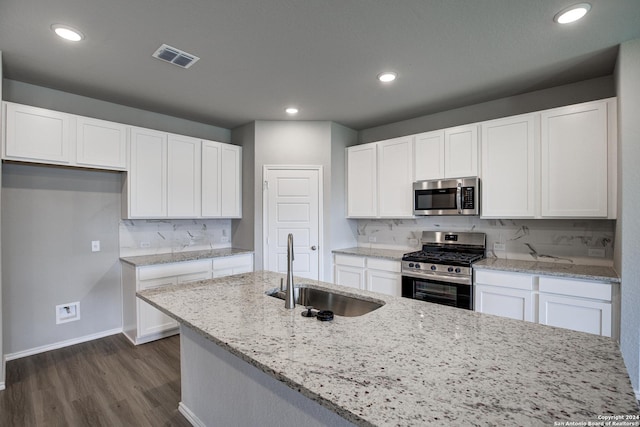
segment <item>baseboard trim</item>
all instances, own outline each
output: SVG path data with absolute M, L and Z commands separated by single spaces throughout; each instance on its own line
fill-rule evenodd
M 188 407 L 181 402 L 179 402 L 178 409 L 181 414 L 194 426 L 197 427 L 206 427 L 206 426 Z
M 122 332 L 122 328 L 117 328 L 97 333 L 55 343 L 24 350 L 19 352 L 11 353 L 5 355 L 5 361 L 13 360 L 37 354 L 70 346 L 117 334 Z

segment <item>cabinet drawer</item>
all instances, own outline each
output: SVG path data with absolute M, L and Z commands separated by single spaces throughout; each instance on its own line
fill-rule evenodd
M 211 262 L 210 258 L 205 260 L 201 260 L 175 263 L 157 265 L 140 267 L 138 270 L 138 280 L 148 280 L 165 277 L 183 275 L 211 271 Z
M 367 258 L 367 267 L 371 269 L 381 270 L 389 272 L 395 272 L 400 273 L 401 269 L 401 262 L 386 259 L 374 258 Z
M 245 266 L 253 266 L 253 258 L 252 254 L 245 254 L 243 255 L 231 256 L 227 257 L 217 258 L 213 259 L 213 270 L 232 268 L 240 267 Z
M 481 284 L 504 287 L 515 289 L 528 290 L 535 290 L 536 277 L 528 274 L 509 273 L 483 270 L 475 270 L 475 281 L 477 284 Z
M 364 257 L 344 255 L 340 254 L 335 254 L 334 263 L 337 265 L 341 265 L 357 267 L 364 268 L 365 266 L 365 259 Z
M 549 293 L 595 299 L 606 301 L 611 301 L 612 297 L 612 293 L 611 284 L 607 283 L 575 280 L 541 276 L 539 279 L 539 288 L 540 292 Z

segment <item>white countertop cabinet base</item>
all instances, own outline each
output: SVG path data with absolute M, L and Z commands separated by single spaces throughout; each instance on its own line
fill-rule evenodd
M 401 265 L 400 261 L 389 260 L 370 257 L 364 257 L 339 254 L 334 254 L 334 283 L 340 285 L 382 293 L 395 296 L 401 296 Z

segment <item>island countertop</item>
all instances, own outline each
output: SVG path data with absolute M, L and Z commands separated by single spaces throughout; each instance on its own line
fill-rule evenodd
M 608 338 L 412 300 L 298 278 L 295 282 L 385 302 L 383 307 L 359 317 L 336 317 L 330 323 L 300 316 L 304 308 L 284 309 L 284 301 L 265 295 L 265 291 L 278 287 L 283 274 L 260 271 L 160 289 L 140 291 L 137 295 L 213 342 L 292 388 L 358 425 L 552 425 L 556 422 L 599 421 L 598 416 L 640 413 L 617 343 Z

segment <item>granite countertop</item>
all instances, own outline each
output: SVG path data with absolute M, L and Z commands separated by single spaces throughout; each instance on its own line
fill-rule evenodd
M 350 248 L 332 250 L 332 253 L 337 254 L 353 255 L 358 256 L 370 257 L 394 260 L 401 261 L 403 255 L 407 253 L 413 251 L 408 249 L 404 250 L 382 249 L 378 248 L 352 247 Z
M 356 293 L 365 298 L 385 301 L 385 306 L 359 317 L 336 317 L 330 323 L 300 316 L 304 308 L 285 310 L 283 301 L 265 295 L 265 291 L 278 287 L 283 274 L 259 271 L 251 273 L 139 292 L 139 296 L 193 330 L 280 381 L 358 425 L 552 425 L 556 422 L 598 421 L 598 416 L 640 413 L 618 345 L 612 339 L 553 327 L 508 319 L 460 309 L 297 278 L 296 282 L 327 288 L 339 293 Z
M 254 251 L 236 248 L 220 248 L 222 249 L 217 249 L 171 253 L 148 255 L 125 257 L 121 257 L 120 260 L 137 267 L 142 266 L 161 264 L 181 262 L 203 259 L 215 258 L 231 256 L 249 253 L 253 253 Z
M 621 283 L 620 277 L 612 267 L 604 266 L 584 265 L 518 260 L 508 260 L 496 258 L 486 258 L 473 264 L 473 269 L 478 269 L 499 270 L 513 272 L 572 278 L 583 280 L 602 281 L 612 283 Z

